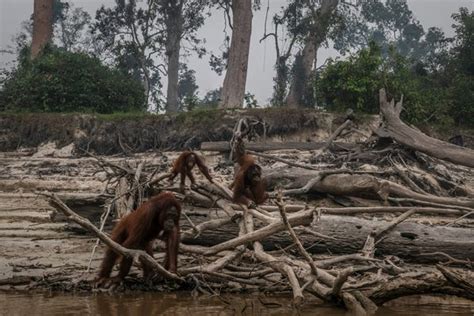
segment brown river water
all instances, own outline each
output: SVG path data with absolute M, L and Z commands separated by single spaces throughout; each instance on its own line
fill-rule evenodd
M 335 315 L 349 315 L 345 310 L 325 305 L 315 302 L 306 303 L 297 309 L 292 307 L 289 296 L 266 296 L 262 294 L 248 295 L 225 295 L 220 298 L 216 296 L 194 298 L 188 293 L 160 293 L 110 294 L 103 293 L 84 295 L 52 294 L 0 293 L 0 315 L 14 316 L 19 315 L 110 315 L 181 315 L 185 316 L 218 315 Z M 414 303 L 397 304 L 393 306 L 380 308 L 376 315 L 470 315 L 474 315 L 474 304 L 467 303 L 442 305 L 422 303 L 418 300 Z

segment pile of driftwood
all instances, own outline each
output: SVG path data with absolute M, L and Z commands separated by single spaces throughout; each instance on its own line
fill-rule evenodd
M 433 139 L 400 121 L 402 102 L 388 102 L 383 89 L 380 94 L 380 106 L 383 123 L 373 136 L 360 146 L 337 145 L 334 141 L 344 132 L 357 132 L 351 114 L 318 151 L 297 155 L 290 153 L 277 156 L 261 153 L 261 146 L 247 144 L 248 153 L 258 156 L 264 169 L 271 198 L 267 203 L 251 209 L 232 203 L 232 195 L 227 186 L 219 183 L 194 185 L 183 194 L 175 193 L 184 205 L 178 275 L 171 274 L 145 252 L 127 249 L 113 242 L 103 231 L 106 220 L 112 211 L 119 218 L 131 211 L 148 196 L 162 190 L 178 191 L 177 187 L 167 186 L 165 167 L 160 167 L 151 172 L 141 163 L 134 167 L 112 164 L 97 157 L 101 169 L 106 171 L 115 197 L 110 199 L 99 228 L 78 215 L 56 196 L 48 194 L 51 203 L 71 220 L 95 233 L 101 241 L 118 252 L 152 268 L 161 275 L 192 287 L 201 293 L 252 290 L 271 292 L 292 290 L 295 305 L 313 295 L 327 302 L 341 305 L 358 314 L 373 313 L 382 303 L 399 297 L 416 294 L 445 294 L 474 299 L 474 220 L 474 189 L 464 181 L 473 181 L 474 154 L 472 150 Z M 203 144 L 206 150 L 229 151 L 235 149 L 235 137 L 230 144 Z M 242 138 L 242 127 L 251 128 L 248 122 L 236 128 L 234 136 Z M 156 242 L 159 248 L 165 246 L 160 242 Z

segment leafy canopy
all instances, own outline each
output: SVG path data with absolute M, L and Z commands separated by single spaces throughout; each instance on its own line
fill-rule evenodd
M 9 73 L 0 92 L 0 110 L 15 111 L 48 112 L 86 112 L 109 113 L 120 111 L 142 111 L 146 109 L 142 85 L 118 70 L 105 66 L 97 59 L 82 53 L 74 53 L 55 48 L 47 48 L 45 52 L 33 61 L 26 57 L 22 58 L 17 68 Z

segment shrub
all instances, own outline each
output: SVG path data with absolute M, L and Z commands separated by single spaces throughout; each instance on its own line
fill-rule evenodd
M 380 51 L 377 46 L 371 46 L 370 48 L 361 50 L 358 54 L 343 61 L 337 61 L 331 60 L 316 81 L 317 94 L 323 103 L 319 104 L 332 111 L 341 111 L 347 108 L 352 108 L 362 112 L 375 113 L 378 111 L 377 96 L 377 92 L 382 83 L 381 80 L 380 71 L 382 64 L 382 59 Z
M 144 90 L 140 82 L 132 79 L 122 72 L 104 65 L 99 60 L 84 53 L 67 52 L 56 48 L 48 48 L 43 54 L 32 61 L 27 58 L 20 59 L 18 67 L 7 76 L 0 91 L 0 103 L 5 111 L 56 112 L 90 112 L 105 113 L 135 111 L 142 111 L 146 109 Z
M 455 38 L 446 40 L 454 43 L 450 48 L 446 47 L 437 51 L 431 64 L 418 60 L 412 60 L 400 55 L 392 48 L 384 59 L 379 49 L 374 43 L 345 60 L 332 60 L 319 74 L 315 83 L 319 104 L 329 110 L 341 111 L 347 108 L 352 108 L 362 112 L 377 113 L 379 108 L 378 99 L 378 90 L 383 87 L 393 96 L 397 98 L 404 94 L 404 110 L 401 115 L 404 120 L 413 123 L 425 123 L 452 126 L 474 127 L 474 12 L 464 8 L 460 8 L 459 13 L 453 14 L 455 23 L 453 27 L 456 33 Z
M 321 73 L 316 86 L 321 101 L 321 105 L 329 110 L 342 111 L 348 108 L 352 108 L 360 112 L 369 113 L 378 113 L 379 109 L 378 93 L 381 88 L 385 88 L 391 96 L 397 99 L 404 95 L 404 110 L 401 117 L 411 123 L 422 123 L 430 121 L 446 121 L 448 109 L 446 102 L 447 91 L 433 78 L 427 74 L 423 64 L 415 64 L 392 49 L 387 57 L 383 59 L 380 49 L 373 44 L 368 48 L 360 51 L 346 60 L 330 62 Z

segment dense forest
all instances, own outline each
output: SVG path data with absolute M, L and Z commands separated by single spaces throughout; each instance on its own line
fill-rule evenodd
M 404 96 L 405 110 L 401 117 L 410 122 L 429 125 L 474 127 L 474 12 L 466 8 L 460 8 L 451 16 L 455 37 L 449 37 L 437 27 L 424 28 L 405 1 L 391 0 L 381 1 L 291 0 L 272 16 L 267 13 L 270 2 L 255 0 L 193 0 L 165 1 L 116 0 L 112 7 L 99 7 L 94 17 L 71 1 L 57 0 L 35 0 L 34 14 L 22 24 L 22 31 L 15 37 L 10 53 L 17 55 L 15 66 L 1 71 L 0 110 L 7 112 L 78 112 L 101 113 L 128 112 L 173 112 L 212 108 L 272 107 L 301 107 L 332 111 L 344 111 L 348 109 L 368 113 L 378 113 L 378 90 L 383 87 L 394 97 Z M 258 104 L 254 96 L 246 91 L 246 78 L 253 70 L 247 70 L 251 36 L 261 36 L 260 42 L 275 50 L 273 95 L 267 104 Z M 222 85 L 199 98 L 196 72 L 184 57 L 196 55 L 209 61 L 209 67 L 222 76 Z M 222 39 L 224 51 L 217 53 L 207 48 L 205 38 L 198 37 L 198 31 L 212 14 L 224 14 L 227 30 Z M 252 29 L 253 12 L 257 10 L 266 10 L 264 31 Z M 339 56 L 322 61 L 317 61 L 318 49 L 331 48 L 337 51 Z

